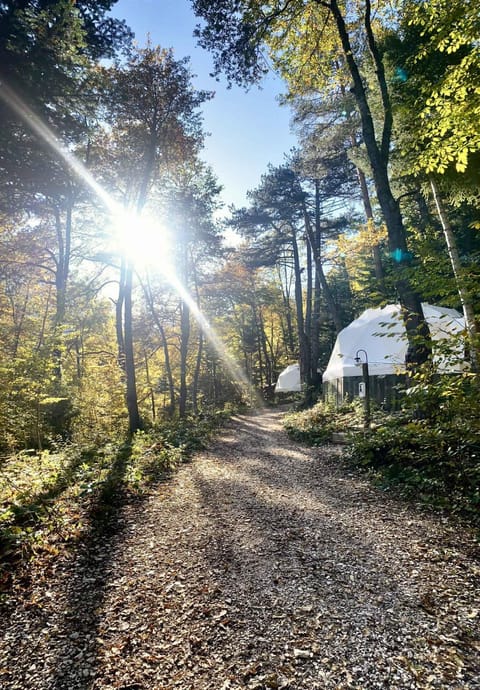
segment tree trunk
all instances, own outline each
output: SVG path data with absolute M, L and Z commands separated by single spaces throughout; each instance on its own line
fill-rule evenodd
M 312 249 L 307 239 L 306 246 L 306 270 L 307 274 L 305 303 L 305 331 L 308 343 L 310 344 L 310 340 L 312 324 L 312 312 L 313 290 L 313 282 Z
M 292 227 L 291 236 L 294 262 L 295 288 L 295 298 L 297 321 L 297 327 L 299 346 L 299 360 L 301 381 L 305 383 L 306 377 L 306 372 L 310 370 L 310 363 L 308 349 L 305 334 L 305 327 L 303 309 L 303 296 L 299 255 L 298 246 L 295 231 Z
M 200 328 L 199 334 L 197 354 L 195 367 L 194 376 L 192 384 L 192 402 L 193 410 L 194 414 L 198 414 L 199 410 L 198 403 L 198 397 L 199 381 L 203 351 L 204 341 L 204 335 L 202 330 Z
M 476 322 L 474 310 L 467 291 L 464 285 L 463 272 L 455 236 L 445 209 L 438 185 L 434 177 L 429 175 L 429 179 L 435 203 L 444 234 L 448 252 L 454 276 L 456 286 L 462 306 L 468 338 L 470 350 L 471 365 L 473 372 L 478 372 L 480 357 L 478 338 L 478 330 Z
M 63 336 L 62 332 L 66 314 L 66 302 L 67 288 L 70 264 L 72 221 L 72 217 L 73 201 L 69 195 L 66 202 L 65 217 L 65 221 L 63 225 L 61 209 L 57 206 L 54 207 L 55 226 L 57 239 L 57 252 L 55 277 L 56 297 L 55 327 L 56 331 L 55 336 L 56 340 L 56 344 L 53 350 L 54 370 L 55 385 L 60 386 L 62 381 L 62 344 Z
M 170 402 L 168 410 L 169 414 L 173 414 L 175 409 L 175 390 L 170 360 L 170 355 L 165 330 L 157 312 L 155 308 L 153 296 L 149 280 L 147 275 L 147 280 L 146 284 L 141 281 L 141 284 L 147 305 L 149 307 L 150 313 L 159 332 L 161 340 L 164 357 L 165 370 L 167 378 Z
M 373 211 L 366 176 L 364 172 L 358 165 L 355 166 L 367 225 L 371 223 L 374 228 L 374 222 Z M 380 249 L 379 245 L 375 243 L 372 248 L 375 276 L 381 293 L 385 295 L 385 278 Z M 358 143 L 354 131 L 350 135 L 350 140 L 354 148 L 358 148 Z M 346 97 L 346 88 L 342 85 L 341 90 L 343 96 Z
M 305 401 L 306 405 L 311 405 L 314 397 L 312 374 L 312 343 L 311 339 L 312 331 L 312 306 L 313 294 L 312 249 L 307 239 L 307 254 L 306 258 L 307 264 L 306 268 L 307 272 L 307 280 L 305 302 L 306 300 L 305 311 L 305 347 L 308 353 L 307 360 L 305 364 Z
M 370 196 L 364 172 L 360 168 L 356 167 L 359 183 L 366 220 L 368 225 L 374 226 L 373 210 L 371 205 Z M 374 264 L 374 270 L 379 290 L 382 294 L 386 294 L 385 285 L 385 277 L 379 244 L 375 243 L 372 247 L 372 252 Z
M 118 354 L 117 359 L 118 365 L 125 374 L 125 348 L 124 335 L 123 318 L 125 295 L 126 261 L 123 256 L 121 260 L 119 280 L 119 286 L 118 297 L 115 306 L 115 324 L 117 343 Z
M 199 330 L 198 342 L 198 346 L 193 379 L 192 386 L 192 405 L 194 414 L 198 414 L 198 395 L 199 381 L 204 342 L 204 334 L 201 327 Z M 195 265 L 193 265 L 193 273 L 195 289 L 197 310 L 200 312 L 200 295 L 198 282 L 198 278 Z
M 212 369 L 213 391 L 213 403 L 216 408 L 219 398 L 219 383 L 217 373 L 217 363 L 215 358 L 215 354 L 213 354 L 212 365 Z
M 320 213 L 319 194 L 318 183 L 316 186 L 316 203 L 315 226 L 315 233 L 313 230 L 305 204 L 303 208 L 307 238 L 313 253 L 317 275 L 326 301 L 330 317 L 334 324 L 337 335 L 343 327 L 341 316 L 325 276 L 321 256 L 321 232 Z
M 137 393 L 134 354 L 133 338 L 132 315 L 132 296 L 133 266 L 131 262 L 127 261 L 125 272 L 124 313 L 123 331 L 124 335 L 126 387 L 126 399 L 129 421 L 129 429 L 130 435 L 143 428 L 139 413 Z
M 132 299 L 133 281 L 133 265 L 127 256 L 125 268 L 125 279 L 123 285 L 123 331 L 119 341 L 119 346 L 122 339 L 125 352 L 126 400 L 129 419 L 129 430 L 131 434 L 142 428 L 142 423 L 139 415 L 134 356 L 133 337 Z M 152 125 L 150 141 L 144 157 L 143 175 L 141 179 L 137 196 L 136 209 L 137 216 L 140 217 L 146 203 L 148 194 L 148 189 L 154 169 L 157 139 Z M 120 310 L 121 302 L 122 284 L 121 284 L 119 296 Z M 117 320 L 117 340 L 119 337 Z
M 181 315 L 181 329 L 180 352 L 180 379 L 179 402 L 179 416 L 185 416 L 187 407 L 187 397 L 188 393 L 187 382 L 187 361 L 189 341 L 190 331 L 190 310 L 188 304 L 182 300 L 180 307 Z
M 257 308 L 254 298 L 251 305 L 252 319 L 254 330 L 254 339 L 256 347 L 257 352 L 258 368 L 258 379 L 257 384 L 260 390 L 262 389 L 264 384 L 264 370 L 263 353 L 261 340 L 261 336 L 257 314 Z M 253 363 L 253 357 L 252 360 Z
M 315 270 L 315 278 L 314 293 L 312 315 L 311 348 L 311 375 L 312 385 L 316 391 L 321 390 L 321 377 L 318 372 L 318 367 L 320 355 L 320 326 L 321 304 L 321 294 L 322 294 L 319 276 Z
M 144 351 L 144 358 L 145 366 L 146 380 L 149 391 L 151 403 L 152 421 L 155 422 L 156 418 L 156 406 L 154 389 L 151 381 L 148 360 L 148 355 L 146 351 Z
M 278 271 L 282 293 L 282 297 L 284 305 L 286 324 L 286 344 L 290 355 L 293 355 L 295 348 L 295 342 L 292 318 L 292 311 L 290 299 L 290 293 L 287 276 L 283 282 L 279 266 Z
M 265 332 L 265 328 L 264 321 L 261 309 L 259 309 L 258 314 L 258 320 L 259 332 L 261 340 L 261 344 L 264 357 L 265 364 L 266 378 L 266 385 L 269 386 L 272 384 L 272 363 L 271 358 L 268 351 L 267 342 L 267 337 Z
M 74 202 L 71 194 L 68 194 L 66 202 L 64 222 L 62 219 L 62 214 L 60 209 L 56 204 L 53 209 L 57 242 L 57 255 L 55 261 L 55 270 L 56 304 L 55 323 L 56 327 L 60 326 L 65 322 L 66 306 L 66 299 L 68 280 L 70 268 L 72 233 L 72 217 Z
M 381 95 L 384 112 L 384 119 L 380 146 L 377 144 L 374 125 L 364 85 L 361 77 L 343 15 L 337 0 L 331 0 L 328 4 L 334 17 L 344 54 L 353 82 L 353 92 L 360 114 L 363 138 L 372 170 L 377 196 L 387 228 L 391 255 L 398 265 L 397 271 L 396 286 L 402 308 L 402 312 L 409 344 L 407 355 L 407 366 L 414 367 L 427 361 L 431 352 L 431 342 L 429 330 L 422 311 L 420 298 L 401 271 L 401 264 L 408 261 L 409 255 L 407 248 L 405 231 L 399 205 L 392 192 L 388 174 L 388 163 L 392 118 L 391 110 L 383 65 L 374 38 L 370 22 L 370 0 L 366 0 L 365 22 L 368 44 L 374 62 L 377 81 Z
M 360 168 L 356 166 L 357 178 L 358 178 L 361 194 L 366 220 L 373 220 L 373 212 L 371 204 L 370 196 L 367 183 L 365 174 Z
M 314 244 L 312 250 L 314 259 L 315 267 L 314 300 L 312 318 L 311 347 L 311 378 L 313 388 L 317 390 L 321 389 L 321 380 L 318 374 L 318 367 L 320 347 L 320 323 L 322 287 L 320 273 L 325 277 L 323 271 L 323 266 L 321 262 L 321 245 L 322 237 L 320 211 L 321 212 L 319 179 L 315 179 L 315 227 Z M 341 323 L 340 315 L 327 284 L 329 296 L 335 307 L 335 322 L 339 327 Z M 318 257 L 321 270 L 318 272 L 316 257 Z

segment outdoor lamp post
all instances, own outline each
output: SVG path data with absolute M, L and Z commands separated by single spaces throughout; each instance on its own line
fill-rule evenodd
M 370 392 L 369 371 L 368 356 L 366 350 L 360 349 L 356 351 L 355 361 L 357 365 L 362 364 L 362 374 L 364 386 L 364 406 L 365 410 L 364 415 L 364 428 L 367 429 L 370 427 Z M 365 361 L 362 361 L 359 353 L 363 353 Z

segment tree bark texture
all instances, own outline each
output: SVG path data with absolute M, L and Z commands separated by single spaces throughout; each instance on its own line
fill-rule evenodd
M 431 342 L 429 330 L 423 314 L 419 295 L 414 291 L 403 273 L 401 263 L 407 260 L 408 254 L 405 230 L 399 204 L 393 195 L 390 184 L 388 172 L 388 162 L 391 128 L 391 109 L 383 64 L 375 42 L 370 21 L 370 1 L 366 1 L 365 25 L 369 47 L 374 63 L 376 76 L 382 100 L 384 115 L 380 147 L 377 143 L 374 124 L 365 89 L 355 57 L 343 14 L 337 0 L 331 0 L 328 4 L 336 24 L 345 57 L 353 83 L 352 91 L 360 114 L 363 138 L 371 166 L 377 196 L 388 231 L 389 247 L 392 256 L 399 264 L 397 268 L 396 287 L 400 302 L 409 344 L 407 356 L 407 366 L 412 367 L 420 365 L 428 360 L 431 352 Z

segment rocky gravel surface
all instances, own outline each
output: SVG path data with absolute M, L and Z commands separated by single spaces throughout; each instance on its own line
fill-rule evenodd
M 5 690 L 156 690 L 319 689 L 480 689 L 479 554 L 473 534 L 448 519 L 430 515 L 385 494 L 342 466 L 339 447 L 305 448 L 289 440 L 281 427 L 281 414 L 275 410 L 235 418 L 214 443 L 147 496 L 119 508 L 108 530 L 93 526 L 77 550 L 37 566 L 32 586 L 8 608 L 1 623 L 0 654 L 0 687 Z

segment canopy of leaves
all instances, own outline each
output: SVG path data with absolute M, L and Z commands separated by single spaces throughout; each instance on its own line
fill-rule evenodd
M 420 170 L 442 174 L 452 167 L 461 173 L 466 171 L 470 163 L 476 165 L 474 156 L 480 151 L 480 135 L 478 125 L 480 114 L 480 49 L 478 38 L 480 31 L 480 18 L 477 2 L 460 0 L 432 0 L 428 3 L 412 1 L 408 3 L 404 21 L 404 49 L 408 52 L 402 65 L 397 66 L 404 71 L 397 71 L 397 80 L 409 94 L 408 102 L 417 124 L 413 123 L 409 134 L 414 135 L 411 144 L 416 155 L 416 167 Z
M 188 58 L 176 60 L 172 51 L 148 45 L 143 49 L 139 49 L 132 53 L 126 63 L 118 64 L 106 70 L 108 88 L 105 109 L 111 129 L 111 134 L 108 138 L 107 148 L 113 147 L 119 175 L 129 189 L 127 198 L 132 203 L 144 205 L 149 185 L 159 171 L 174 171 L 184 162 L 193 160 L 203 144 L 202 118 L 198 107 L 214 95 L 210 92 L 195 89 L 192 84 L 192 75 L 188 66 Z
M 25 203 L 17 197 L 31 192 L 47 181 L 56 178 L 60 185 L 65 183 L 65 174 L 50 150 L 35 137 L 26 123 L 29 108 L 64 141 L 74 145 L 85 135 L 88 120 L 93 114 L 98 97 L 95 93 L 94 60 L 104 57 L 110 57 L 131 38 L 131 33 L 124 23 L 105 15 L 115 3 L 110 0 L 98 2 L 83 0 L 73 3 L 68 0 L 37 0 L 33 2 L 12 1 L 0 3 L 0 80 L 2 87 L 0 94 L 0 117 L 2 124 L 0 135 L 0 177 L 2 192 L 10 209 L 13 203 Z M 12 107 L 12 97 L 23 102 L 24 117 Z

